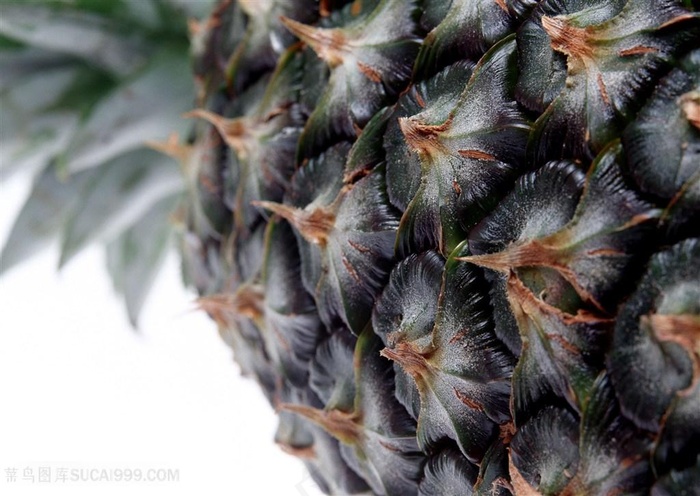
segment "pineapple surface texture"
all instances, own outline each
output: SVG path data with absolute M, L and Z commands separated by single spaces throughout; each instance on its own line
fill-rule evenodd
M 184 179 L 152 201 L 151 218 L 135 225 L 111 250 L 118 283 L 145 291 L 139 277 L 153 262 L 124 271 L 119 262 L 138 246 L 150 253 L 151 239 L 165 240 L 153 227 L 176 206 L 184 281 L 198 292 L 198 305 L 212 317 L 244 374 L 256 380 L 280 418 L 275 443 L 302 460 L 321 489 L 328 494 L 444 495 L 700 495 L 700 2 L 690 0 L 220 0 L 208 15 L 190 23 L 194 89 L 185 122 L 168 115 L 164 123 L 192 126 L 169 141 L 150 144 L 179 160 Z M 152 91 L 140 102 L 184 100 L 167 92 L 187 93 L 173 47 L 157 52 Z M 81 154 L 70 177 L 90 185 L 100 180 Z M 171 167 L 145 167 L 150 190 L 171 180 Z M 56 196 L 72 197 L 50 170 L 37 184 Z M 105 70 L 128 73 L 135 59 L 115 51 Z M 128 154 L 111 166 L 114 181 L 132 184 L 118 164 L 135 160 Z M 132 43 L 156 47 L 165 34 L 154 33 Z
M 332 494 L 431 495 L 500 494 L 545 495 L 700 494 L 700 36 L 697 3 L 666 0 L 528 0 L 375 1 L 223 1 L 198 30 L 195 68 L 199 94 L 196 129 L 191 144 L 197 172 L 187 218 L 186 265 L 203 307 L 215 319 L 245 374 L 255 377 L 280 415 L 276 443 L 303 460 L 322 489 Z

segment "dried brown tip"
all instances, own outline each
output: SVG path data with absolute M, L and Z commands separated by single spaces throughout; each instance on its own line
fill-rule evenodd
M 196 301 L 199 307 L 211 315 L 217 322 L 221 321 L 226 322 L 232 317 L 246 317 L 254 320 L 262 317 L 264 313 L 264 295 L 262 290 L 259 286 L 247 284 L 240 286 L 234 294 L 217 294 L 200 297 Z
M 457 257 L 456 260 L 467 262 L 496 271 L 508 274 L 514 269 L 521 267 L 546 267 L 556 270 L 573 288 L 582 299 L 590 303 L 603 313 L 605 309 L 578 280 L 576 273 L 567 264 L 567 257 L 571 255 L 566 251 L 566 245 L 559 240 L 565 238 L 565 232 L 562 233 L 556 233 L 545 240 L 532 240 L 522 244 L 509 246 L 505 251 L 489 254 Z M 618 252 L 611 250 L 608 255 L 620 254 Z
M 514 495 L 522 496 L 541 496 L 541 493 L 531 486 L 524 478 L 513 462 L 512 455 L 509 454 L 509 472 Z
M 495 0 L 496 4 L 507 14 L 510 15 L 510 12 L 508 6 L 505 1 L 506 0 Z
M 449 128 L 450 120 L 440 125 L 428 125 L 413 117 L 403 117 L 399 119 L 399 125 L 409 147 L 417 153 L 422 155 L 431 156 L 437 153 L 446 153 L 445 147 L 440 140 L 440 134 Z
M 686 93 L 680 97 L 680 102 L 681 108 L 686 118 L 696 129 L 700 130 L 700 91 L 691 91 L 693 92 Z
M 180 143 L 177 133 L 173 133 L 164 141 L 148 140 L 144 143 L 147 147 L 171 157 L 183 164 L 187 163 L 190 159 L 194 150 L 193 146 Z
M 681 346 L 688 354 L 693 363 L 693 377 L 690 386 L 679 392 L 681 395 L 690 393 L 695 387 L 700 378 L 700 315 L 686 314 L 675 315 L 667 314 L 651 314 L 640 318 L 646 322 L 660 341 L 669 341 L 674 342 Z
M 380 355 L 397 363 L 402 367 L 404 371 L 410 375 L 415 379 L 426 374 L 429 367 L 427 360 L 411 343 L 405 342 L 399 342 L 392 348 L 385 348 L 380 351 Z
M 335 222 L 335 214 L 325 208 L 319 207 L 309 211 L 274 202 L 264 201 L 253 201 L 252 204 L 270 211 L 278 215 L 288 221 L 308 242 L 318 245 L 322 247 L 326 245 L 330 234 L 334 228 Z
M 336 67 L 342 63 L 344 54 L 347 50 L 346 40 L 341 30 L 337 29 L 325 29 L 306 25 L 282 15 L 280 18 L 281 23 L 294 35 L 312 48 L 319 58 L 323 60 L 331 67 Z
M 510 302 L 517 320 L 520 316 L 533 315 L 539 313 L 554 315 L 566 325 L 585 324 L 593 324 L 608 325 L 614 322 L 610 319 L 584 310 L 579 310 L 575 315 L 567 313 L 555 307 L 540 299 L 518 278 L 514 272 L 511 272 L 507 281 L 507 297 Z M 558 343 L 566 348 L 565 343 Z
M 268 2 L 260 0 L 238 0 L 238 4 L 245 14 L 246 14 L 250 17 L 258 18 L 270 11 L 270 4 L 273 2 Z
M 359 15 L 362 11 L 363 7 L 363 3 L 362 0 L 354 0 L 351 6 L 351 15 L 355 16 Z
M 551 46 L 555 50 L 578 59 L 591 58 L 593 54 L 593 49 L 591 41 L 592 37 L 589 29 L 572 26 L 565 17 L 561 16 L 550 17 L 542 15 L 541 20 L 543 29 L 549 36 L 551 40 Z
M 188 35 L 189 33 L 190 38 L 194 38 L 198 36 L 202 31 L 203 27 L 201 22 L 194 18 L 188 18 L 187 21 Z
M 481 255 L 474 255 L 459 257 L 455 259 L 459 261 L 465 261 L 485 268 L 504 273 L 508 273 L 514 268 L 526 266 L 539 266 L 558 267 L 561 265 L 558 261 L 558 251 L 553 247 L 544 245 L 535 240 L 518 245 L 511 245 L 506 250 L 499 252 Z
M 517 430 L 512 420 L 503 424 L 499 424 L 499 438 L 504 441 L 502 442 L 509 445 L 515 435 Z
M 362 436 L 362 432 L 355 415 L 337 410 L 322 410 L 305 405 L 286 403 L 282 403 L 278 405 L 278 410 L 295 413 L 318 425 L 331 435 L 343 443 L 351 445 L 359 442 Z
M 200 118 L 205 120 L 214 126 L 224 139 L 227 145 L 234 149 L 238 155 L 242 158 L 246 156 L 248 152 L 250 135 L 249 122 L 244 118 L 229 119 L 204 109 L 195 109 L 182 115 L 185 118 Z
M 219 2 L 208 18 L 204 20 L 200 20 L 193 18 L 188 18 L 187 22 L 190 38 L 194 38 L 203 34 L 205 30 L 210 30 L 219 27 L 221 24 L 221 18 L 223 14 L 233 1 L 231 0 L 225 0 L 220 2 Z
M 301 447 L 296 447 L 284 442 L 277 442 L 278 446 L 286 453 L 301 459 L 316 459 L 317 455 L 315 451 L 313 446 Z

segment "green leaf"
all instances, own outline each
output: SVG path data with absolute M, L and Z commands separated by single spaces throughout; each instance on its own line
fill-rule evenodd
M 23 170 L 35 171 L 44 167 L 67 146 L 78 125 L 78 117 L 68 112 L 53 112 L 34 117 L 21 123 L 11 120 L 18 118 L 11 115 L 9 110 L 0 115 L 0 175 L 3 180 L 18 171 Z
M 83 59 L 87 62 L 103 68 L 119 76 L 123 76 L 131 73 L 145 62 L 142 44 L 136 37 L 123 33 L 110 21 L 102 16 L 77 10 L 57 9 L 44 5 L 10 2 L 4 2 L 0 19 L 0 34 L 35 47 L 75 56 Z
M 116 235 L 133 224 L 158 200 L 183 188 L 180 172 L 169 158 L 150 150 L 143 149 L 126 154 L 99 167 L 96 174 L 87 182 L 79 193 L 81 208 L 75 211 L 68 220 L 62 234 L 60 266 L 62 266 L 90 242 L 98 238 L 109 238 Z
M 64 56 L 33 47 L 18 46 L 0 49 L 0 67 L 3 69 L 0 72 L 0 92 L 4 92 L 15 87 L 17 82 L 40 71 L 50 70 L 58 68 L 66 68 L 75 62 L 70 56 Z M 44 95 L 39 95 L 42 99 Z
M 54 164 L 50 164 L 40 174 L 34 183 L 29 196 L 16 219 L 0 257 L 1 262 L 0 273 L 4 272 L 19 263 L 29 258 L 48 246 L 56 237 L 66 222 L 80 204 L 80 194 L 86 183 L 94 179 L 96 175 L 94 171 L 86 171 L 70 176 L 63 181 L 59 179 Z
M 159 201 L 136 222 L 107 245 L 107 266 L 116 289 L 124 295 L 131 325 L 136 327 L 141 309 L 168 251 L 173 228 L 169 220 L 175 207 L 180 199 L 180 195 L 173 195 Z
M 160 0 L 160 3 L 165 4 L 182 11 L 189 17 L 193 17 L 202 18 L 211 12 L 212 7 L 215 3 L 215 0 L 199 0 L 195 1 L 189 0 Z M 136 3 L 141 0 L 129 0 L 130 4 Z
M 35 114 L 39 114 L 58 103 L 61 97 L 76 81 L 81 75 L 80 67 L 64 65 L 53 66 L 46 67 L 39 67 L 25 75 L 19 71 L 15 72 L 15 76 L 23 76 L 0 90 L 0 98 L 3 108 L 3 120 L 9 118 L 5 115 L 10 113 L 12 122 L 5 121 L 3 125 L 17 126 L 22 124 L 21 119 L 27 120 Z M 6 69 L 5 61 L 9 64 L 8 71 L 13 72 L 12 61 L 0 60 L 1 68 Z
M 42 167 L 67 147 L 78 126 L 82 111 L 89 108 L 113 87 L 113 80 L 103 72 L 93 70 L 80 63 L 67 64 L 59 58 L 54 62 L 34 57 L 32 51 L 21 51 L 16 58 L 0 58 L 0 69 L 8 69 L 8 85 L 0 89 L 0 101 L 3 111 L 0 115 L 0 166 L 4 174 L 25 168 L 35 168 Z M 24 67 L 23 63 L 29 64 L 36 63 L 35 67 Z M 21 60 L 22 55 L 28 55 L 28 60 Z
M 57 11 L 80 12 L 84 12 L 101 16 L 105 18 L 114 19 L 121 19 L 123 15 L 129 9 L 125 7 L 133 1 L 131 0 L 115 0 L 108 2 L 101 0 L 4 0 L 8 3 L 13 3 L 23 5 L 41 5 L 49 7 Z M 143 3 L 150 4 L 157 0 L 142 0 Z
M 188 123 L 181 118 L 181 114 L 190 107 L 193 90 L 188 61 L 179 53 L 165 51 L 154 57 L 146 69 L 107 96 L 95 107 L 77 133 L 61 159 L 68 171 L 73 172 L 96 166 L 122 154 L 140 147 L 146 140 L 165 140 L 173 131 L 182 134 L 188 129 Z

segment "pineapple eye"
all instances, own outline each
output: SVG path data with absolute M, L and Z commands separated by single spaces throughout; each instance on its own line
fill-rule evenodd
M 691 239 L 675 245 L 653 257 L 637 289 L 621 308 L 612 341 L 612 350 L 608 360 L 608 368 L 622 408 L 626 415 L 642 428 L 655 431 L 661 427 L 665 413 L 673 400 L 686 405 L 689 399 L 675 399 L 677 394 L 688 398 L 692 397 L 689 391 L 697 388 L 698 378 L 698 364 L 697 341 L 692 338 L 693 329 L 697 329 L 697 315 L 700 308 L 700 279 L 696 270 L 700 265 L 700 239 Z M 648 364 L 644 370 L 637 370 L 632 378 L 629 371 L 642 361 Z M 681 415 L 676 420 L 675 429 L 683 429 L 687 419 Z M 631 388 L 626 385 L 632 380 L 645 386 L 642 388 Z M 669 306 L 665 301 L 673 301 Z

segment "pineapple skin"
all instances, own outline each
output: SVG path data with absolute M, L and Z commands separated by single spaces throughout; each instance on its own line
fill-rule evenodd
M 321 488 L 329 494 L 441 495 L 452 494 L 700 494 L 700 19 L 697 3 L 667 0 L 454 0 L 448 3 L 401 0 L 270 0 L 263 2 L 223 0 L 193 31 L 194 70 L 198 89 L 194 131 L 182 154 L 189 193 L 181 242 L 184 279 L 198 291 L 200 305 L 214 319 L 244 373 L 257 380 L 280 417 L 276 443 L 302 459 Z

